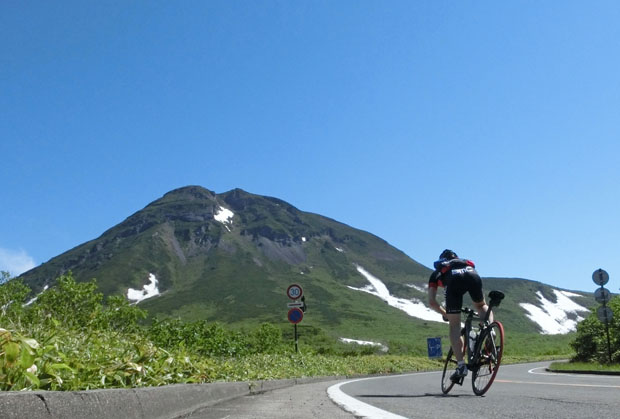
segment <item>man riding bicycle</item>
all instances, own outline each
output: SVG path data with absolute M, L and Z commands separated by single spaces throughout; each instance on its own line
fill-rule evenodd
M 451 377 L 454 382 L 467 375 L 467 367 L 464 360 L 463 343 L 461 336 L 461 311 L 464 293 L 468 292 L 472 300 L 478 316 L 482 318 L 486 315 L 488 308 L 483 295 L 481 278 L 475 269 L 475 265 L 472 261 L 459 258 L 453 250 L 446 249 L 441 254 L 438 261 L 434 262 L 435 271 L 430 275 L 428 291 L 430 307 L 442 315 L 444 321 L 449 321 L 449 333 L 451 346 L 455 357 L 458 363 L 456 370 Z M 436 298 L 438 285 L 445 288 L 445 309 L 438 303 Z M 493 322 L 492 317 L 488 321 Z

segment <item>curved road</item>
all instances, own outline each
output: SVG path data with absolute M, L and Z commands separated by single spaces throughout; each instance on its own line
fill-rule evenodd
M 461 387 L 455 386 L 447 396 L 442 395 L 440 387 L 441 372 L 420 373 L 353 380 L 331 386 L 328 390 L 330 398 L 344 409 L 359 417 L 382 418 L 431 418 L 435 417 L 460 418 L 595 418 L 620 418 L 620 376 L 546 373 L 545 368 L 550 362 L 502 366 L 491 388 L 484 397 L 474 396 L 471 386 L 471 373 Z

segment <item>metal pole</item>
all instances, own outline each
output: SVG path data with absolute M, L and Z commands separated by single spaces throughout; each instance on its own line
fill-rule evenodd
M 298 353 L 298 339 L 297 328 L 297 324 L 294 324 L 294 330 L 295 348 L 295 352 Z M 608 336 L 609 338 L 609 335 Z
M 611 365 L 612 361 L 611 346 L 610 342 L 609 325 L 609 320 L 607 314 L 607 310 L 605 310 L 605 321 L 606 331 L 607 342 L 608 354 L 609 362 Z M 603 300 L 603 308 L 605 309 L 606 305 L 605 300 Z M 603 288 L 602 285 L 601 288 Z

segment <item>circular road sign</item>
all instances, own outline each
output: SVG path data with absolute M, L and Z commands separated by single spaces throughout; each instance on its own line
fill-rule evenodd
M 607 272 L 603 269 L 599 269 L 593 272 L 592 278 L 595 284 L 602 286 L 606 284 L 609 280 L 609 276 Z
M 302 294 L 303 296 L 303 291 L 301 286 L 297 284 L 291 284 L 287 289 L 287 296 L 291 299 L 295 300 L 301 298 Z
M 303 318 L 303 313 L 301 309 L 297 308 L 291 308 L 288 312 L 288 316 L 287 314 L 288 319 L 292 324 L 296 324 L 301 322 Z
M 611 298 L 611 294 L 609 290 L 603 287 L 601 287 L 596 290 L 594 294 L 595 300 L 600 303 L 607 303 Z
M 611 321 L 611 320 L 613 316 L 613 311 L 608 307 L 599 307 L 597 311 L 597 316 L 600 321 L 604 323 L 607 322 Z

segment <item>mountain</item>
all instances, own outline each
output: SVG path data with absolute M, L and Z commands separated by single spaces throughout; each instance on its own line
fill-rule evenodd
M 321 327 L 335 336 L 358 339 L 413 339 L 423 334 L 431 336 L 446 330 L 439 316 L 427 307 L 425 286 L 432 271 L 378 237 L 323 216 L 302 211 L 279 199 L 252 194 L 238 188 L 219 195 L 200 186 L 189 186 L 171 191 L 105 232 L 98 238 L 80 245 L 23 274 L 22 278 L 36 293 L 51 285 L 58 276 L 70 271 L 79 282 L 96 278 L 100 289 L 105 295 L 122 294 L 144 307 L 152 316 L 178 316 L 189 320 L 204 319 L 238 325 L 268 321 L 287 325 L 287 287 L 294 283 L 302 286 L 308 307 L 300 327 Z M 574 327 L 574 321 L 586 314 L 586 308 L 595 304 L 592 295 L 556 289 L 542 283 L 523 279 L 484 278 L 485 290 L 500 289 L 508 295 L 498 312 L 507 327 L 523 333 L 565 333 Z

